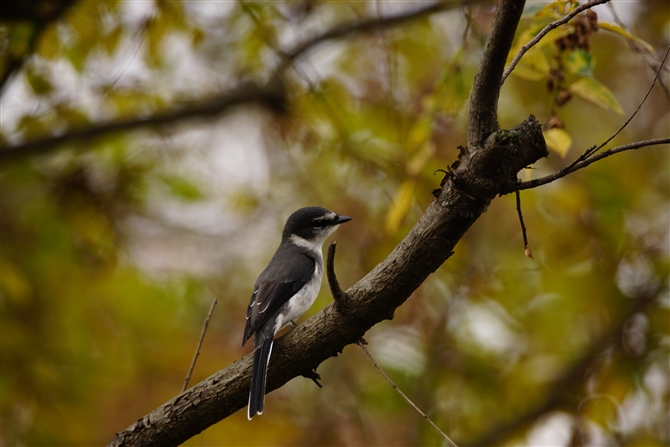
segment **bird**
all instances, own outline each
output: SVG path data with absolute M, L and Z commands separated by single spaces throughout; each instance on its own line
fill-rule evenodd
M 290 215 L 283 229 L 281 243 L 267 266 L 258 277 L 246 311 L 246 324 L 243 336 L 242 347 L 253 334 L 254 338 L 254 350 L 253 365 L 247 415 L 249 420 L 263 412 L 265 396 L 266 376 L 274 339 L 277 332 L 289 324 L 294 325 L 296 319 L 309 309 L 314 302 L 320 290 L 323 272 L 322 246 L 325 240 L 329 236 L 342 224 L 351 220 L 350 216 L 341 216 L 322 207 L 310 206 L 299 209 Z

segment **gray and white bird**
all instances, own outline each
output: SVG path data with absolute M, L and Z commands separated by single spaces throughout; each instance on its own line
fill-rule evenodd
M 262 414 L 264 406 L 266 375 L 275 335 L 279 330 L 301 316 L 314 303 L 321 286 L 323 270 L 322 246 L 326 238 L 334 232 L 340 224 L 350 221 L 351 217 L 338 215 L 322 207 L 305 207 L 294 212 L 288 219 L 283 230 L 281 243 L 268 265 L 257 280 L 246 313 L 246 324 L 242 345 L 253 335 L 255 348 L 248 411 L 249 420 L 257 414 Z

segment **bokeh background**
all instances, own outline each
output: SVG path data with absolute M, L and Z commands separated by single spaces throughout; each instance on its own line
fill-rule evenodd
M 280 115 L 249 105 L 215 119 L 197 119 L 72 142 L 42 155 L 6 160 L 0 166 L 1 446 L 98 445 L 180 392 L 212 299 L 218 299 L 193 376 L 193 385 L 251 351 L 241 346 L 245 309 L 254 281 L 277 247 L 285 218 L 298 207 L 317 204 L 355 219 L 337 231 L 339 280 L 346 288 L 368 273 L 403 237 L 433 199 L 431 193 L 466 141 L 469 94 L 495 8 L 471 3 L 381 31 L 326 42 L 287 72 L 288 112 Z M 520 195 L 534 260 L 526 258 L 513 194 L 496 200 L 456 247 L 455 253 L 394 315 L 365 334 L 370 352 L 404 392 L 456 442 L 538 446 L 670 445 L 669 389 L 669 154 L 667 145 L 618 154 L 563 179 Z M 116 119 L 148 116 L 179 104 L 200 102 L 249 80 L 266 81 L 287 49 L 337 25 L 396 14 L 428 4 L 420 2 L 306 2 L 74 1 L 51 21 L 43 20 L 64 3 L 54 0 L 32 0 L 26 17 L 4 17 L 0 25 L 3 65 L 0 136 L 3 148 Z M 593 32 L 580 52 L 562 52 L 551 38 L 503 87 L 499 112 L 502 127 L 515 126 L 531 113 L 560 130 L 550 156 L 519 176 L 525 179 L 550 174 L 614 133 L 639 105 L 670 42 L 670 7 L 663 1 L 612 2 L 595 9 L 600 21 L 620 26 Z M 267 396 L 265 413 L 251 422 L 240 411 L 188 441 L 186 445 L 446 445 L 439 435 L 392 389 L 355 345 L 319 366 L 323 389 L 300 377 Z M 610 145 L 669 136 L 668 75 L 662 73 L 666 91 L 657 85 L 633 121 Z M 560 14 L 566 2 L 528 2 L 515 45 Z M 564 88 L 581 79 L 593 79 L 606 88 L 577 91 L 563 103 L 546 84 L 562 72 Z M 325 286 L 307 318 L 332 300 Z

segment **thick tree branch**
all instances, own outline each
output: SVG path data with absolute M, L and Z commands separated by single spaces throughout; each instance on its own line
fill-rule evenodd
M 476 150 L 483 145 L 484 140 L 499 128 L 497 117 L 497 109 L 503 71 L 507 56 L 513 43 L 514 35 L 524 7 L 525 1 L 515 0 L 505 0 L 500 2 L 485 46 L 481 64 L 475 77 L 470 102 L 470 109 L 468 131 L 468 151 Z
M 462 162 L 447 178 L 437 198 L 428 208 L 420 220 L 389 256 L 346 292 L 349 302 L 345 313 L 334 302 L 300 326 L 275 341 L 267 379 L 267 392 L 275 390 L 293 378 L 310 372 L 327 359 L 341 353 L 345 346 L 356 343 L 371 327 L 383 320 L 392 318 L 395 310 L 451 255 L 456 244 L 467 230 L 488 207 L 490 202 L 508 182 L 514 181 L 519 170 L 547 155 L 540 124 L 533 116 L 514 129 L 497 132 L 480 151 Z M 247 405 L 252 359 L 250 354 L 179 395 L 142 418 L 114 438 L 110 446 L 170 446 L 177 445 Z
M 562 18 L 545 26 L 536 36 L 521 48 L 504 72 L 502 79 L 503 84 L 507 78 L 511 73 L 526 52 L 535 45 L 548 33 L 552 30 L 570 21 L 574 17 L 583 11 L 592 8 L 597 5 L 609 2 L 611 0 L 591 0 L 591 1 L 580 6 L 579 6 Z
M 670 144 L 670 138 L 660 138 L 649 140 L 639 141 L 616 147 L 600 153 L 580 162 L 573 164 L 550 175 L 536 179 L 511 185 L 504 189 L 503 194 L 511 193 L 511 192 L 534 188 L 546 184 L 550 183 L 563 177 L 571 173 L 586 167 L 593 163 L 618 153 L 630 150 L 634 150 L 645 147 L 657 145 Z

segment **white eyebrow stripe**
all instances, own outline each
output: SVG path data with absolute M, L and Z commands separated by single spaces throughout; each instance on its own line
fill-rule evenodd
M 314 218 L 313 221 L 332 220 L 334 220 L 337 216 L 336 214 L 331 212 L 325 215 Z

